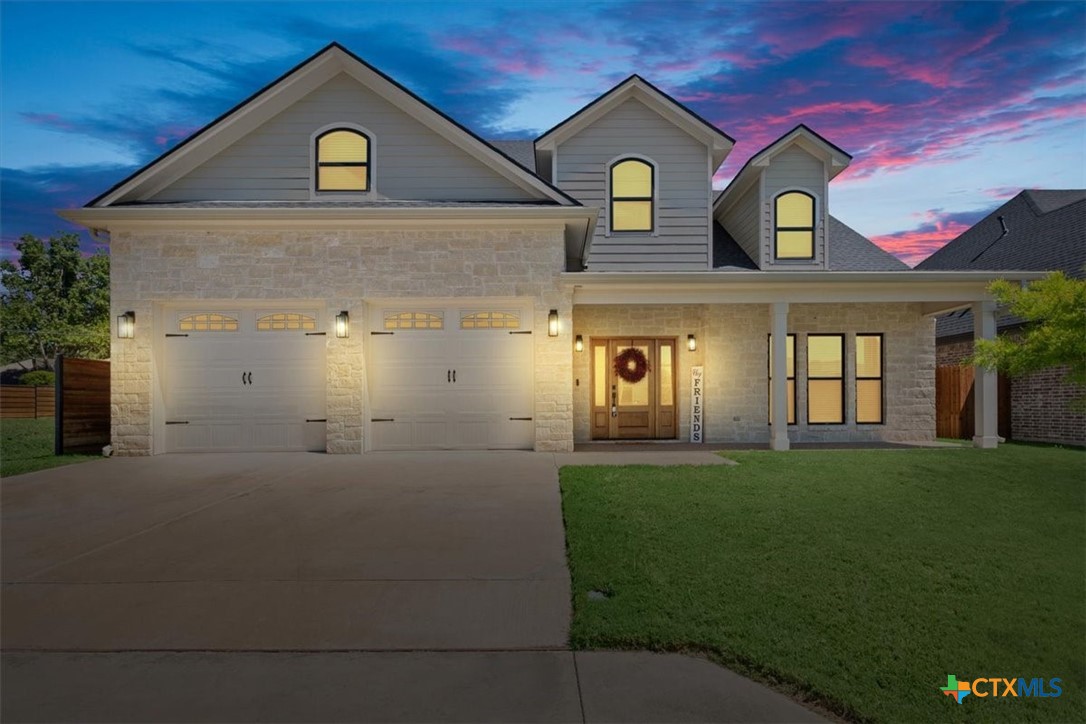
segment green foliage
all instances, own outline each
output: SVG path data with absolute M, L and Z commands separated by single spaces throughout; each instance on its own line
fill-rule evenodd
M 1086 722 L 1086 618 L 1082 614 L 1086 591 L 1082 552 L 1086 549 L 1086 452 L 1048 447 L 1005 445 L 996 450 L 954 449 L 727 452 L 736 466 L 616 467 L 563 467 L 560 474 L 574 613 L 569 636 L 573 648 L 633 648 L 701 652 L 732 669 L 770 683 L 852 721 L 905 722 Z M 949 674 L 970 677 L 1005 675 L 1064 679 L 1061 698 L 966 699 L 961 706 L 939 692 Z M 612 594 L 602 601 L 588 597 L 594 589 Z
M 80 252 L 77 235 L 69 233 L 45 240 L 26 234 L 14 245 L 20 256 L 18 264 L 6 260 L 0 261 L 0 352 L 4 363 L 33 359 L 38 366 L 50 367 L 56 354 L 101 359 L 109 356 L 109 257 L 102 251 L 87 257 Z
M 53 386 L 55 383 L 55 376 L 54 372 L 43 370 L 35 370 L 23 374 L 19 379 L 20 384 L 31 386 Z
M 1081 386 L 1086 386 L 1086 280 L 1071 279 L 1057 271 L 1024 288 L 1005 280 L 994 281 L 988 288 L 1001 305 L 1007 306 L 1012 314 L 1031 322 L 1020 339 L 1001 336 L 994 340 L 977 340 L 973 357 L 967 363 L 1002 371 L 1014 376 L 1058 366 L 1069 366 L 1068 379 Z
M 0 426 L 0 479 L 38 470 L 93 460 L 102 460 L 100 455 L 54 455 L 54 417 L 33 419 L 5 418 Z

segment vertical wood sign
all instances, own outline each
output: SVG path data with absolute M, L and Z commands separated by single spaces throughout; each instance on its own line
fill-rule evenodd
M 691 370 L 690 443 L 703 443 L 703 366 L 693 366 Z

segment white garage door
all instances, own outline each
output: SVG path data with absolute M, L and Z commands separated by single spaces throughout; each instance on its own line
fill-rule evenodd
M 533 404 L 533 350 L 530 306 L 468 306 L 415 308 L 380 307 L 372 313 L 367 358 L 370 429 L 373 450 L 463 449 L 531 449 L 534 443 Z
M 167 452 L 324 450 L 325 446 L 326 341 L 317 311 L 308 310 L 216 310 L 182 310 L 168 313 L 166 323 L 170 328 L 164 343 L 163 388 Z

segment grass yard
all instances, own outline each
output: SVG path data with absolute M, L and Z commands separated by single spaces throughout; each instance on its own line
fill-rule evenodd
M 574 599 L 573 648 L 634 648 L 695 651 L 850 719 L 862 721 L 1086 721 L 1086 452 L 1055 448 L 1006 445 L 992 452 L 969 449 L 753 452 L 728 453 L 738 467 L 565 467 L 560 471 Z M 966 697 L 960 705 L 939 691 L 951 673 L 961 681 L 984 677 L 1063 679 L 1060 698 Z M 594 589 L 612 594 L 601 600 L 587 598 Z
M 101 458 L 93 455 L 71 455 L 57 456 L 53 454 L 54 446 L 54 417 L 33 419 L 5 419 L 0 422 L 0 478 L 47 468 Z

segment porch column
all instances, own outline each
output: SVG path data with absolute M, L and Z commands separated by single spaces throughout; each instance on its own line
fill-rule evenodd
M 996 448 L 998 443 L 998 378 L 996 370 L 990 371 L 977 366 L 974 370 L 974 412 L 975 426 L 973 442 L 975 448 Z M 991 301 L 973 303 L 972 310 L 974 321 L 974 340 L 986 339 L 991 340 L 996 338 L 996 303 Z
M 771 323 L 772 343 L 771 347 L 772 391 L 772 415 L 770 449 L 775 450 L 789 450 L 790 446 L 787 429 L 787 339 L 788 303 L 771 303 Z

